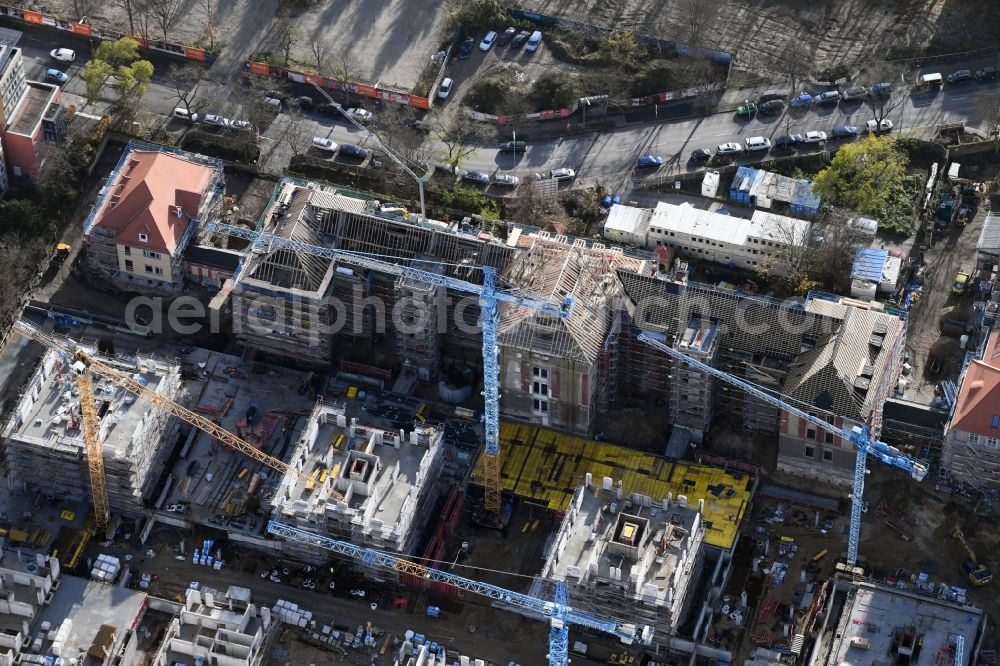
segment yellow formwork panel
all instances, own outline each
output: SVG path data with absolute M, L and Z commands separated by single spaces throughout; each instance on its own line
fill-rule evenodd
M 637 493 L 659 500 L 671 493 L 674 498 L 684 494 L 692 507 L 703 499 L 707 544 L 729 549 L 734 544 L 737 529 L 749 502 L 753 479 L 745 473 L 739 480 L 732 472 L 716 467 L 669 461 L 662 458 L 612 444 L 590 440 L 520 423 L 502 422 L 500 430 L 503 490 L 545 506 L 554 511 L 566 511 L 576 488 L 585 481 L 585 476 L 589 471 L 595 485 L 600 486 L 604 477 L 612 477 L 615 487 L 620 480 L 625 495 Z M 483 476 L 483 459 L 477 461 L 473 480 L 480 483 Z

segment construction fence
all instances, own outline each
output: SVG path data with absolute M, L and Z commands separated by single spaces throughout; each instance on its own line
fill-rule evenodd
M 132 35 L 113 29 L 66 19 L 38 11 L 5 5 L 0 5 L 0 16 L 5 16 L 33 25 L 50 27 L 84 37 L 114 41 L 128 36 L 136 41 L 142 49 L 173 55 L 193 61 L 212 63 L 216 57 L 216 53 L 203 49 L 163 40 L 148 39 L 139 35 Z
M 429 98 L 413 95 L 408 93 L 379 86 L 356 82 L 345 82 L 322 76 L 274 66 L 264 62 L 249 60 L 247 66 L 250 72 L 261 75 L 287 79 L 299 83 L 314 84 L 326 89 L 346 91 L 360 96 L 407 105 L 417 109 L 425 110 L 430 108 Z

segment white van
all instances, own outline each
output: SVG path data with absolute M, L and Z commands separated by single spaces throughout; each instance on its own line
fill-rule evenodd
M 526 52 L 535 52 L 540 45 L 542 38 L 542 33 L 539 31 L 534 31 L 530 36 L 524 48 Z
M 757 151 L 770 149 L 771 145 L 771 141 L 767 137 L 759 136 L 745 138 L 744 144 L 747 151 Z
M 919 77 L 917 83 L 918 87 L 927 89 L 942 86 L 944 81 L 943 76 L 939 73 L 931 73 L 927 74 L 924 74 Z

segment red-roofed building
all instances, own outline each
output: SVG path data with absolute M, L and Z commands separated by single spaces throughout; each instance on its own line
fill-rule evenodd
M 199 221 L 219 216 L 225 197 L 221 162 L 199 155 L 133 142 L 125 152 L 85 223 L 89 261 L 92 268 L 131 288 L 173 291 L 181 287 L 183 279 L 183 252 Z
M 946 429 L 942 458 L 942 466 L 958 479 L 977 487 L 1000 486 L 1000 329 L 994 329 L 987 340 L 982 358 L 974 360 L 968 365 L 963 376 L 950 421 Z

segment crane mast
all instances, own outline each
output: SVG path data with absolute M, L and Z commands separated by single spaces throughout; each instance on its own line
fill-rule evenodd
M 479 296 L 484 380 L 484 429 L 485 433 L 484 462 L 485 477 L 484 482 L 485 510 L 492 515 L 500 515 L 502 489 L 499 433 L 500 429 L 499 407 L 500 387 L 499 348 L 497 342 L 500 303 L 527 308 L 555 317 L 568 317 L 572 308 L 572 298 L 568 296 L 556 303 L 544 298 L 535 297 L 497 288 L 495 268 L 487 266 L 475 266 L 483 275 L 483 285 L 415 268 L 400 262 L 405 260 L 310 244 L 276 235 L 218 222 L 209 222 L 207 229 L 250 241 L 254 252 L 281 249 L 324 257 L 334 261 Z
M 851 512 L 847 564 L 852 567 L 856 564 L 863 509 L 863 496 L 867 457 L 872 456 L 891 466 L 904 470 L 917 481 L 923 481 L 928 471 L 927 464 L 910 457 L 896 448 L 877 440 L 870 439 L 868 425 L 855 425 L 849 428 L 839 427 L 803 410 L 747 381 L 693 358 L 662 341 L 655 332 L 642 331 L 638 339 L 682 362 L 738 388 L 771 405 L 828 432 L 835 434 L 853 443 L 856 449 L 856 455 L 851 500 Z

